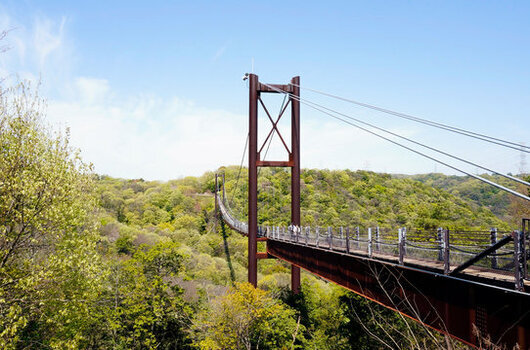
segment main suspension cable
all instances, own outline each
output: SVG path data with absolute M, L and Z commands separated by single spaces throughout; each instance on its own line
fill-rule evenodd
M 421 118 L 387 109 L 350 99 L 318 90 L 305 87 L 292 83 L 289 84 L 291 85 L 326 96 L 355 104 L 359 106 L 367 108 L 395 116 L 445 130 L 484 141 L 513 149 L 521 152 L 530 153 L 530 147 L 506 140 L 471 131 L 445 124 Z
M 297 97 L 299 101 L 319 107 L 328 111 L 342 116 L 381 131 L 415 144 L 428 149 L 465 163 L 482 169 L 493 173 L 511 180 L 522 184 L 526 186 L 530 186 L 530 183 L 519 178 L 506 174 L 500 172 L 486 167 L 465 159 L 451 154 L 433 147 L 414 140 L 410 138 L 406 137 L 385 129 L 359 119 L 334 110 L 317 103 L 301 98 Z
M 263 83 L 262 84 L 267 86 L 271 89 L 281 93 L 288 94 L 302 103 L 333 118 L 341 121 L 352 126 L 362 130 L 412 152 L 462 173 L 509 193 L 520 198 L 530 201 L 530 197 L 527 196 L 506 187 L 462 169 L 456 167 L 424 153 L 402 144 L 396 141 L 349 121 L 335 115 L 321 108 L 312 105 L 301 100 L 296 96 L 267 84 Z

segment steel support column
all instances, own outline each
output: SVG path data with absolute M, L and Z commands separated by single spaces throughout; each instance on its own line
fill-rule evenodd
M 257 200 L 257 175 L 258 147 L 257 132 L 258 124 L 258 76 L 250 73 L 249 78 L 249 154 L 248 183 L 248 280 L 255 288 L 257 285 Z
M 257 75 L 248 73 L 249 85 L 249 145 L 248 214 L 248 281 L 255 286 L 257 285 L 257 232 L 258 228 L 257 221 L 257 180 L 258 167 L 272 166 L 277 167 L 291 167 L 291 225 L 300 228 L 300 216 L 300 103 L 295 97 L 300 95 L 300 77 L 291 78 L 291 84 L 285 85 L 260 83 Z M 281 111 L 276 121 L 273 120 L 271 115 L 260 97 L 261 93 L 288 93 L 291 106 L 291 148 L 290 150 L 276 126 L 288 105 Z M 288 161 L 261 160 L 261 151 L 272 135 L 275 131 L 285 147 L 288 154 Z M 261 148 L 258 148 L 258 103 L 260 103 L 272 124 L 272 128 Z M 293 264 L 291 268 L 292 276 L 291 280 L 293 293 L 298 293 L 300 289 L 300 268 Z
M 296 75 L 291 81 L 293 89 L 291 98 L 291 159 L 292 163 L 291 176 L 291 224 L 300 227 L 301 223 L 300 216 L 300 136 L 300 101 L 292 96 L 299 97 L 300 95 L 300 77 Z M 295 265 L 291 265 L 291 283 L 292 291 L 296 294 L 298 294 L 300 290 L 300 268 Z

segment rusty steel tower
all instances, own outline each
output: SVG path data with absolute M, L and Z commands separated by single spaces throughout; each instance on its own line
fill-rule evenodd
M 268 84 L 260 83 L 257 75 L 249 74 L 249 151 L 248 210 L 248 281 L 255 286 L 257 285 L 257 266 L 258 254 L 257 249 L 258 233 L 257 200 L 258 192 L 257 183 L 258 167 L 291 167 L 291 225 L 299 227 L 300 223 L 300 102 L 295 97 L 300 97 L 300 77 L 296 76 L 290 80 L 292 84 Z M 266 161 L 261 159 L 261 154 L 267 142 L 274 132 L 277 133 L 288 154 L 288 160 Z M 289 93 L 289 99 L 280 112 L 276 120 L 273 119 L 261 97 L 261 93 Z M 273 126 L 258 150 L 258 105 L 260 104 Z M 289 105 L 291 106 L 291 147 L 289 148 L 277 127 L 278 123 Z M 300 290 L 300 267 L 291 264 L 291 283 L 293 292 L 297 294 Z

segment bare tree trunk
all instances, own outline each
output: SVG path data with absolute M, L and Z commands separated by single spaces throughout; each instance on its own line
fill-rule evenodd
M 300 321 L 301 317 L 299 316 L 298 315 L 297 325 L 294 333 L 293 336 L 292 346 L 291 349 L 294 350 L 295 343 L 297 335 L 299 329 Z

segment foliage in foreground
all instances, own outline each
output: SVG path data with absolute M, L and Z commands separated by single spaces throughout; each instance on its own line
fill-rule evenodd
M 182 290 L 177 282 L 179 276 L 183 270 L 182 262 L 183 258 L 179 251 L 179 244 L 169 241 L 161 241 L 150 247 L 142 246 L 131 258 L 116 262 L 112 267 L 112 276 L 109 282 L 111 288 L 106 294 L 108 300 L 104 305 L 107 311 L 101 315 L 108 318 L 109 336 L 105 339 L 98 339 L 99 344 L 126 349 L 177 349 L 186 348 L 189 344 L 185 332 L 193 311 L 192 307 L 182 299 Z
M 82 162 L 78 153 L 72 150 L 68 143 L 68 135 L 53 134 L 42 123 L 41 112 L 42 101 L 22 84 L 13 89 L 2 90 L 0 96 L 0 330 L 0 348 L 14 348 L 21 342 L 32 347 L 44 342 L 55 348 L 77 348 L 84 340 L 84 336 L 92 326 L 94 321 L 93 313 L 101 284 L 107 273 L 95 248 L 98 237 L 94 217 L 96 202 L 89 166 Z
M 216 298 L 211 304 L 210 308 L 200 315 L 196 323 L 195 333 L 200 341 L 198 345 L 202 349 L 288 349 L 299 348 L 304 328 L 296 319 L 294 310 L 288 307 L 279 300 L 271 296 L 268 292 L 255 288 L 250 283 L 238 283 L 225 294 Z
M 181 297 L 182 291 L 175 280 L 183 268 L 180 246 L 170 240 L 161 241 L 153 245 L 140 247 L 131 257 L 108 256 L 99 242 L 97 197 L 91 167 L 80 160 L 79 153 L 69 146 L 67 134 L 53 134 L 43 123 L 41 101 L 32 91 L 21 84 L 13 89 L 1 91 L 0 98 L 0 343 L 1 349 L 31 348 L 75 349 L 82 348 L 177 348 L 188 343 L 183 331 L 185 323 L 189 323 L 190 308 Z

